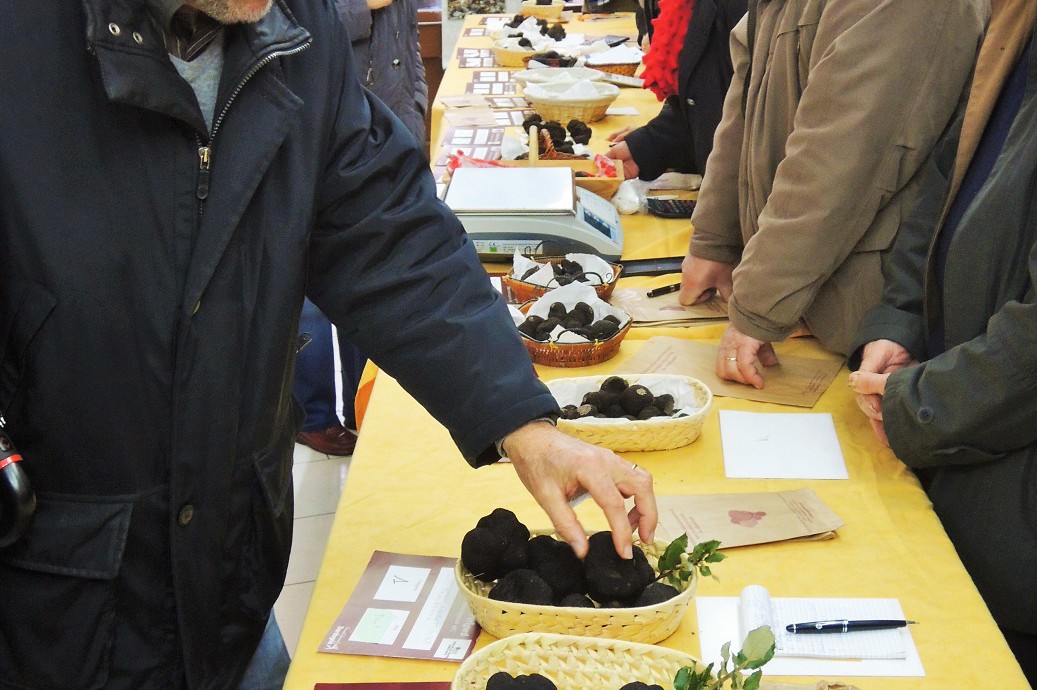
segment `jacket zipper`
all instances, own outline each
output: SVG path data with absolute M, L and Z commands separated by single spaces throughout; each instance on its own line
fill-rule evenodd
M 232 92 L 219 115 L 214 122 L 207 141 L 203 141 L 202 137 L 196 134 L 196 139 L 198 150 L 198 171 L 196 193 L 199 203 L 199 213 L 200 215 L 209 192 L 210 171 L 212 150 L 216 134 L 229 109 L 236 97 L 248 82 L 257 72 L 276 58 L 293 55 L 303 51 L 310 46 L 313 39 L 309 39 L 300 45 L 289 50 L 279 51 L 274 51 L 255 64 L 243 77 Z

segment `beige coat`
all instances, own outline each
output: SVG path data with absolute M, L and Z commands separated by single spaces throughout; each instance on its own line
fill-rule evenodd
M 766 341 L 782 340 L 803 321 L 828 349 L 846 354 L 863 314 L 880 300 L 881 288 L 880 251 L 889 247 L 916 194 L 921 164 L 967 95 L 967 85 L 989 11 L 988 0 L 761 0 L 745 120 L 741 108 L 748 57 L 745 19 L 732 32 L 731 42 L 735 71 L 694 215 L 690 252 L 698 257 L 736 264 L 730 321 L 745 334 Z

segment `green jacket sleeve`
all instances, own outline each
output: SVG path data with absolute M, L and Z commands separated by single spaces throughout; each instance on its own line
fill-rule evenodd
M 1006 302 L 990 319 L 985 333 L 919 365 L 896 371 L 888 377 L 883 403 L 884 424 L 892 448 L 898 457 L 911 467 L 977 463 L 1000 459 L 1010 452 L 1037 443 L 1037 395 L 1037 299 L 1032 286 L 1037 279 L 1037 250 L 1037 246 L 1030 251 L 1028 265 L 1031 286 L 1023 300 Z
M 891 340 L 903 346 L 919 361 L 925 359 L 925 330 L 923 303 L 926 267 L 931 243 L 942 216 L 962 125 L 963 108 L 935 147 L 922 169 L 919 195 L 914 208 L 899 230 L 893 248 L 883 256 L 883 295 L 880 304 L 865 315 L 850 351 L 849 368 L 853 370 L 859 369 L 863 347 L 870 342 L 881 339 Z

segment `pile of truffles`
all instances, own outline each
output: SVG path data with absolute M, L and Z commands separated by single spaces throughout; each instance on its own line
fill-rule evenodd
M 540 35 L 545 35 L 555 41 L 561 41 L 567 36 L 563 26 L 559 23 L 549 26 L 548 20 L 541 18 L 534 19 L 539 27 Z M 517 28 L 529 18 L 521 14 L 515 14 L 510 21 L 504 25 L 508 28 Z M 508 38 L 522 37 L 518 44 L 524 47 L 532 48 L 532 43 L 520 33 L 507 34 Z M 542 4 L 551 4 L 550 0 Z M 541 4 L 538 0 L 537 4 Z
M 539 130 L 546 131 L 550 137 L 552 146 L 556 152 L 574 154 L 574 144 L 587 145 L 592 135 L 592 131 L 590 127 L 580 120 L 572 119 L 564 128 L 557 120 L 544 121 L 541 115 L 535 113 L 523 121 L 522 130 L 528 133 L 530 126 L 536 126 Z M 538 149 L 540 154 L 547 154 L 546 144 L 541 140 Z M 527 153 L 518 157 L 522 159 L 529 158 Z
M 487 681 L 485 690 L 557 690 L 557 686 L 549 679 L 539 674 L 512 676 L 506 672 L 502 671 L 494 674 Z M 639 681 L 634 681 L 623 686 L 618 690 L 664 690 L 661 686 L 653 684 L 649 685 Z
M 462 542 L 461 561 L 466 569 L 482 582 L 495 582 L 488 595 L 490 599 L 524 604 L 592 608 L 616 608 L 650 606 L 670 599 L 680 594 L 676 588 L 656 581 L 657 574 L 639 547 L 633 546 L 633 560 L 624 560 L 616 552 L 610 532 L 598 532 L 589 537 L 589 551 L 582 562 L 567 543 L 544 534 L 530 539 L 528 530 L 511 511 L 499 508 L 478 521 L 477 526 L 466 534 Z
M 578 58 L 574 56 L 569 56 L 563 55 L 554 50 L 550 50 L 533 54 L 529 59 L 554 67 L 572 67 L 576 65 Z
M 588 282 L 589 277 L 597 277 L 600 284 L 604 284 L 606 280 L 595 272 L 588 273 L 584 269 L 582 265 L 578 262 L 567 259 L 563 259 L 559 261 L 550 264 L 554 275 L 554 282 L 559 286 L 563 286 L 575 282 Z M 524 281 L 539 270 L 542 266 L 537 264 L 526 270 L 518 279 Z
M 607 340 L 619 332 L 621 323 L 619 318 L 610 313 L 595 322 L 593 308 L 585 302 L 577 302 L 572 310 L 568 310 L 562 302 L 553 302 L 550 307 L 547 318 L 530 314 L 517 328 L 523 335 L 539 342 L 550 341 L 552 332 L 558 327 L 593 341 Z
M 587 417 L 638 420 L 674 416 L 675 399 L 671 394 L 654 395 L 646 386 L 638 384 L 630 385 L 623 377 L 611 376 L 604 380 L 597 391 L 586 393 L 578 406 L 571 404 L 563 406 L 561 412 L 561 419 L 578 419 Z

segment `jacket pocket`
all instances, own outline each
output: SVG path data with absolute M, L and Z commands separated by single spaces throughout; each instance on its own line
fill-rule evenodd
M 284 582 L 292 539 L 293 496 L 292 491 L 292 465 L 295 434 L 281 433 L 273 445 L 253 456 L 252 463 L 257 479 L 257 488 L 253 490 L 251 510 L 251 533 L 245 541 L 242 556 L 238 564 L 239 572 L 235 579 L 239 588 L 239 603 L 244 612 L 258 621 L 266 620 Z
M 48 290 L 36 283 L 26 283 L 11 303 L 11 310 L 0 323 L 0 403 L 0 409 L 8 410 L 21 378 L 27 349 L 56 305 L 56 299 Z
M 103 687 L 108 679 L 115 615 L 115 579 L 119 571 L 126 542 L 132 508 L 130 501 L 67 496 L 40 495 L 29 532 L 17 544 L 0 551 L 0 683 L 32 690 L 90 690 Z

